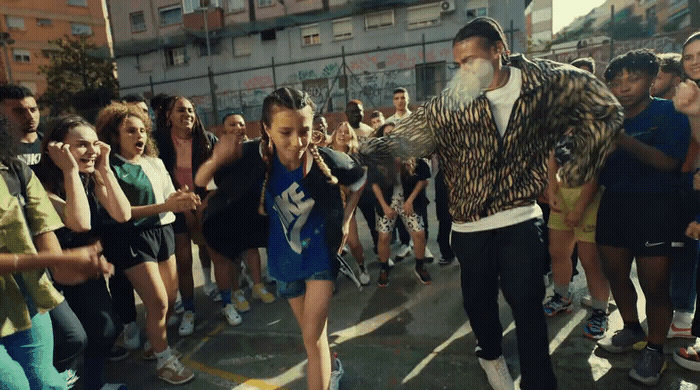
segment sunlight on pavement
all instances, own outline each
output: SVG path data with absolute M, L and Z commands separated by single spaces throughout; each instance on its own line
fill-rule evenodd
M 468 321 L 458 328 L 456 332 L 452 335 L 444 342 L 437 347 L 425 358 L 402 380 L 402 384 L 405 384 L 419 374 L 427 365 L 431 361 L 443 350 L 451 344 L 455 340 L 464 336 L 468 334 L 472 331 L 471 327 Z

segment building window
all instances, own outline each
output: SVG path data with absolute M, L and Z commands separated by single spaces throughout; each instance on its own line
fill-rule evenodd
M 173 6 L 164 7 L 159 9 L 160 25 L 165 26 L 182 23 L 182 10 L 180 5 L 171 5 Z
M 92 29 L 90 25 L 79 23 L 70 23 L 71 29 L 71 34 L 74 35 L 80 35 L 89 36 L 93 34 Z
M 52 25 L 52 21 L 51 19 L 41 18 L 37 18 L 37 26 L 50 26 Z
M 31 54 L 29 50 L 25 49 L 13 49 L 12 52 L 14 61 L 17 62 L 29 63 L 31 60 Z
M 258 0 L 258 7 L 262 7 L 273 6 L 275 1 L 276 0 Z
M 87 7 L 87 0 L 67 0 L 67 5 L 76 6 L 80 6 Z
M 349 18 L 342 19 L 336 20 L 332 22 L 333 38 L 335 40 L 340 40 L 349 39 L 353 37 L 353 31 L 352 20 L 353 19 Z
M 272 28 L 273 29 L 267 29 L 260 32 L 261 37 L 261 41 L 269 41 L 276 40 L 276 29 Z
M 301 32 L 302 46 L 317 45 L 321 43 L 320 38 L 320 29 L 318 24 L 306 26 L 301 27 Z
M 441 19 L 440 18 L 441 11 L 440 2 L 431 4 L 409 7 L 407 16 L 408 22 L 407 29 L 413 29 L 433 26 L 439 24 Z
M 187 63 L 186 48 L 184 47 L 173 48 L 165 49 L 165 54 L 166 66 L 169 67 L 184 65 Z
M 141 32 L 146 30 L 146 24 L 143 10 L 138 12 L 132 13 L 130 15 L 131 33 L 137 32 Z
M 416 64 L 416 92 L 418 101 L 426 100 L 430 97 L 439 95 L 441 91 L 445 88 L 446 82 L 446 64 L 445 60 L 440 62 L 422 64 Z
M 233 56 L 247 56 L 252 54 L 253 44 L 253 37 L 249 36 L 245 36 L 243 37 L 239 37 L 233 38 Z
M 8 29 L 12 29 L 23 30 L 25 29 L 24 18 L 15 16 L 6 15 L 5 20 L 6 18 L 6 24 Z
M 227 0 L 227 9 L 229 13 L 244 11 L 246 7 L 245 6 L 244 0 Z
M 394 25 L 394 14 L 393 10 L 384 11 L 368 14 L 365 17 L 365 26 L 366 30 L 370 30 L 383 28 L 390 27 Z

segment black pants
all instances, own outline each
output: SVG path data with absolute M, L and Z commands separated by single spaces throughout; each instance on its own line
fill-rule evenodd
M 368 225 L 373 242 L 375 249 L 377 245 L 378 235 L 376 230 L 375 211 L 375 207 L 376 199 L 373 193 L 371 193 L 371 198 L 367 195 L 363 194 L 357 207 L 360 210 Z
M 437 241 L 440 251 L 442 259 L 453 259 L 455 256 L 450 244 L 450 237 L 452 218 L 449 211 L 448 200 L 447 187 L 444 180 L 444 175 L 440 169 L 435 176 L 435 202 L 436 216 L 439 224 L 438 229 Z
M 117 337 L 121 332 L 123 328 L 121 321 L 115 313 L 104 278 L 99 278 L 74 286 L 56 286 L 61 290 L 83 327 L 87 336 L 87 345 L 84 352 L 85 368 L 81 373 L 85 390 L 99 389 L 104 384 L 102 378 L 102 367 Z
M 511 309 L 515 323 L 522 380 L 521 389 L 556 389 L 557 385 L 550 360 L 547 327 L 542 307 L 545 291 L 542 275 L 545 250 L 543 245 L 539 219 L 533 219 L 518 224 L 497 229 L 471 233 L 452 232 L 452 247 L 461 265 L 461 282 L 464 306 L 475 334 L 479 348 L 476 355 L 487 360 L 493 360 L 502 354 L 502 326 L 499 319 L 498 293 L 499 283 L 504 296 Z
M 124 325 L 136 321 L 137 315 L 135 304 L 134 290 L 131 283 L 122 271 L 117 270 L 113 276 L 109 280 L 110 289 L 115 312 L 121 320 Z
M 54 365 L 60 373 L 68 369 L 77 370 L 78 362 L 87 344 L 87 336 L 85 331 L 79 320 L 71 308 L 67 300 L 64 301 L 49 312 L 52 321 L 52 325 L 54 336 Z

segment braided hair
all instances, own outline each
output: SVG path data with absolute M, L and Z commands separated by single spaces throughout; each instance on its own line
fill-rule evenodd
M 261 127 L 262 158 L 266 165 L 266 172 L 261 191 L 258 213 L 262 215 L 266 215 L 264 204 L 265 200 L 266 189 L 268 184 L 272 166 L 272 161 L 275 151 L 275 147 L 267 132 L 271 125 L 271 120 L 273 113 L 273 108 L 285 108 L 295 110 L 300 110 L 308 106 L 314 109 L 314 104 L 307 93 L 291 88 L 283 87 L 274 91 L 264 99 L 262 108 Z M 334 185 L 338 183 L 338 179 L 333 175 L 330 169 L 320 154 L 316 145 L 310 142 L 307 148 L 316 163 L 324 175 L 328 178 L 328 182 Z

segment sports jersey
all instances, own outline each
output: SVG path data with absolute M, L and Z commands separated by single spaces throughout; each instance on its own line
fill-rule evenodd
M 123 191 L 132 206 L 140 206 L 163 203 L 175 190 L 173 183 L 162 161 L 158 157 L 143 156 L 136 162 L 129 162 L 118 154 L 114 154 L 115 158 L 112 159 L 112 168 Z M 175 221 L 175 215 L 170 211 L 130 221 L 135 226 L 146 228 L 169 224 Z

